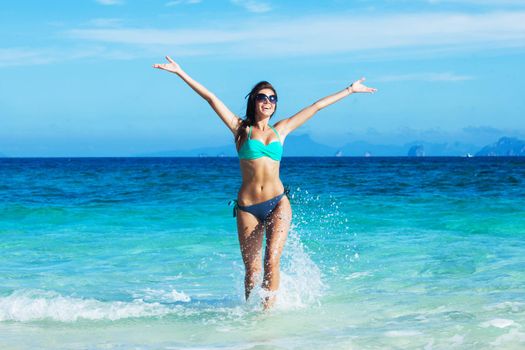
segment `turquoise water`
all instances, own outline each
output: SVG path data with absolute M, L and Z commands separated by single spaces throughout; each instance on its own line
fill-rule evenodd
M 525 158 L 285 158 L 282 162 L 282 179 L 290 188 L 294 222 L 282 257 L 282 279 L 276 307 L 271 312 L 262 312 L 257 290 L 247 304 L 243 299 L 243 268 L 236 235 L 235 219 L 227 202 L 235 196 L 240 183 L 238 160 L 227 158 L 76 158 L 72 159 L 0 159 L 0 349 L 454 349 L 525 349 Z

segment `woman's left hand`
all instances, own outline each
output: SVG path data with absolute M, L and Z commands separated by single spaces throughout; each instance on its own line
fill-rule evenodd
M 377 91 L 377 89 L 365 86 L 366 85 L 362 84 L 365 80 L 364 76 L 362 78 L 356 81 L 350 85 L 349 90 L 354 93 L 373 93 Z

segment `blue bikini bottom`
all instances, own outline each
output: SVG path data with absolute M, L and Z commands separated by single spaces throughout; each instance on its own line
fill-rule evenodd
M 281 194 L 266 201 L 259 203 L 247 206 L 242 206 L 237 203 L 237 201 L 232 201 L 236 204 L 233 209 L 233 215 L 235 218 L 237 209 L 250 213 L 261 221 L 266 220 L 268 216 L 272 213 L 275 208 L 284 195 L 288 193 L 286 191 Z

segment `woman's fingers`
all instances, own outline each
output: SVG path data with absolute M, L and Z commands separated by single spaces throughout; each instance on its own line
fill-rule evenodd
M 377 91 L 377 89 L 368 87 L 362 84 L 366 79 L 365 77 L 362 77 L 356 81 L 352 84 L 352 88 L 354 92 L 362 92 L 373 93 Z
M 153 68 L 163 69 L 166 70 L 170 70 L 171 67 L 177 68 L 178 66 L 176 62 L 169 56 L 165 56 L 166 60 L 170 63 L 164 64 L 155 64 L 154 63 Z
M 360 84 L 364 82 L 366 80 L 365 77 L 361 77 L 361 78 L 354 82 L 353 85 L 356 84 Z

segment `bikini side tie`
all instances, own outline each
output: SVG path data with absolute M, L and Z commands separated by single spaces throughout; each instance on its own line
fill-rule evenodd
M 232 200 L 228 202 L 228 206 L 234 205 L 233 206 L 233 217 L 236 217 L 236 211 L 238 208 L 238 201 L 236 200 Z

